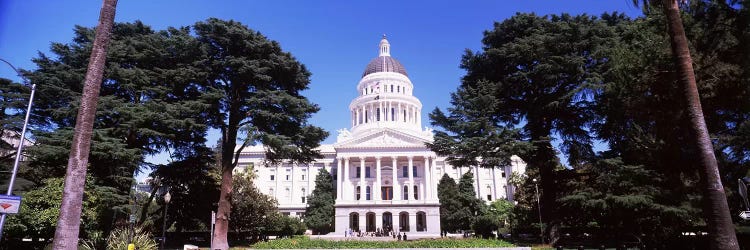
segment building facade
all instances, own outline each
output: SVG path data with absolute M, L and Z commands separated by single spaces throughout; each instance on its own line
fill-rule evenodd
M 332 145 L 321 145 L 319 149 L 323 157 L 308 164 L 283 163 L 274 165 L 264 165 L 264 150 L 262 146 L 249 147 L 240 154 L 238 172 L 251 167 L 257 176 L 255 185 L 263 192 L 278 199 L 280 211 L 291 216 L 304 216 L 307 197 L 315 187 L 315 177 L 322 167 L 332 174 L 336 193 L 335 216 L 335 235 L 343 235 L 347 229 L 365 232 L 380 230 L 392 230 L 398 232 L 408 232 L 412 235 L 435 236 L 440 235 L 439 203 L 436 186 L 444 173 L 457 180 L 466 172 L 474 174 L 476 195 L 487 202 L 499 199 L 512 199 L 512 189 L 508 183 L 511 171 L 523 174 L 526 165 L 520 158 L 513 156 L 511 165 L 488 169 L 454 167 L 426 147 L 424 143 L 433 142 L 432 129 L 422 127 L 421 115 L 422 103 L 413 94 L 414 87 L 401 63 L 390 55 L 390 43 L 384 38 L 380 41 L 378 56 L 370 61 L 356 87 L 358 95 L 349 106 L 351 129 L 339 129 L 336 143 Z

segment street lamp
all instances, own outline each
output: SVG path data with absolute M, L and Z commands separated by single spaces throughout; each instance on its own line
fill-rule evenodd
M 166 240 L 165 234 L 166 230 L 166 226 L 167 216 L 168 205 L 170 202 L 171 198 L 171 195 L 168 190 L 167 192 L 164 196 L 165 206 L 163 220 L 162 240 L 161 243 L 161 249 L 164 249 L 165 242 Z
M 31 91 L 28 104 L 23 127 L 20 135 L 19 136 L 19 144 L 17 150 L 13 168 L 8 188 L 6 195 L 12 195 L 13 188 L 17 173 L 21 155 L 23 147 L 25 140 L 25 135 L 27 127 L 34 96 L 35 92 L 35 84 L 31 84 Z M 14 66 L 4 59 L 0 59 L 2 61 L 11 67 L 23 81 L 24 85 L 29 85 L 29 80 L 20 73 Z M 6 218 L 6 214 L 4 212 L 0 217 L 0 239 L 2 239 L 3 226 Z
M 538 210 L 540 229 L 540 237 L 543 245 L 544 243 L 545 245 L 544 234 L 544 227 L 542 221 L 541 211 L 540 200 L 538 185 L 537 180 L 535 177 L 532 181 L 534 182 L 536 193 L 536 197 L 538 206 Z

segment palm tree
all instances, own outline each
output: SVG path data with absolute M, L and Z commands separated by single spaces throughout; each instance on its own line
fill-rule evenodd
M 117 0 L 104 0 L 101 10 L 91 55 L 89 61 L 80 105 L 75 127 L 75 132 L 71 147 L 66 174 L 61 207 L 54 238 L 54 249 L 61 249 L 74 250 L 78 248 L 78 240 L 85 180 L 88 162 L 94 118 L 104 71 L 107 48 L 113 25 Z
M 710 238 L 711 249 L 739 249 L 735 231 L 731 218 L 717 163 L 704 118 L 700 101 L 687 39 L 684 29 L 677 0 L 665 0 L 657 1 L 643 0 L 644 5 L 648 6 L 650 4 L 661 8 L 666 17 L 667 24 L 673 56 L 678 72 L 680 86 L 687 104 L 687 113 L 689 118 L 692 137 L 699 153 L 700 164 L 702 168 L 700 172 L 703 179 L 704 199 L 706 219 Z M 638 5 L 641 0 L 633 0 L 634 4 Z M 680 0 L 684 4 L 688 0 Z

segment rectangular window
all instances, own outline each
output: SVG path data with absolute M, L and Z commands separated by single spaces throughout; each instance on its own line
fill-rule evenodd
M 491 195 L 487 195 L 487 199 L 488 201 L 492 201 L 492 196 Z
M 367 168 L 366 166 L 365 173 L 365 177 L 367 178 L 371 178 L 371 172 L 370 174 L 371 170 L 369 166 Z
M 286 175 L 286 180 L 290 180 L 290 175 Z
M 270 175 L 270 180 L 275 180 L 275 175 Z
M 376 120 L 379 121 L 380 121 L 380 108 L 377 108 L 376 111 L 377 111 L 376 114 Z
M 393 91 L 394 87 L 393 89 L 394 85 L 391 85 L 390 90 L 390 92 L 394 92 Z
M 305 176 L 304 174 L 301 176 L 301 180 L 305 181 L 303 180 L 305 180 Z
M 395 120 L 395 108 L 391 108 L 391 121 Z
M 506 174 L 504 170 L 501 170 L 501 177 L 504 177 L 502 178 L 506 177 Z
M 402 177 L 406 178 L 407 176 L 408 178 L 408 168 L 407 166 L 403 166 L 402 169 Z
M 413 175 L 414 177 L 418 177 L 417 166 L 415 165 L 416 166 L 412 166 Z
M 361 174 L 361 169 L 359 167 L 355 167 L 356 169 L 356 178 L 360 178 Z
M 302 196 L 301 198 L 301 202 L 304 203 L 306 203 L 306 197 Z
M 400 93 L 400 86 L 397 86 L 397 92 Z

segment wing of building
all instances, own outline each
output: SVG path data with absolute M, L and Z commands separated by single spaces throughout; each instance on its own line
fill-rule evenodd
M 332 145 L 322 145 L 319 149 L 324 157 L 308 164 L 296 165 L 285 163 L 270 166 L 263 163 L 264 151 L 263 146 L 256 146 L 245 149 L 240 155 L 238 171 L 253 166 L 257 176 L 255 184 L 263 192 L 276 198 L 283 213 L 294 216 L 304 216 L 306 197 L 314 188 L 314 177 L 322 167 L 332 173 L 336 192 L 335 235 L 343 235 L 348 228 L 357 231 L 393 230 L 418 235 L 440 235 L 439 204 L 436 186 L 444 173 L 457 180 L 464 172 L 471 171 L 475 176 L 475 186 L 478 197 L 488 202 L 498 199 L 512 199 L 512 189 L 508 183 L 511 171 L 524 174 L 526 164 L 519 158 L 514 156 L 511 165 L 491 169 L 457 168 L 450 165 L 426 147 L 425 143 L 433 141 L 432 129 L 421 127 L 422 103 L 413 94 L 414 87 L 403 65 L 390 55 L 390 45 L 384 36 L 379 45 L 379 55 L 370 61 L 356 87 L 359 94 L 349 105 L 351 129 L 339 129 L 336 143 Z

